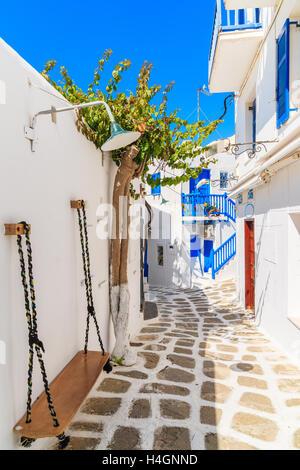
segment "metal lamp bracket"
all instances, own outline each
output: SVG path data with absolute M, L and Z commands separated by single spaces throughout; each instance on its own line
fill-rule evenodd
M 262 151 L 263 149 L 266 153 L 267 151 L 266 143 L 267 144 L 275 143 L 279 141 L 279 139 L 277 139 L 270 141 L 269 140 L 263 141 L 250 142 L 240 143 L 231 144 L 229 139 L 227 139 L 228 143 L 224 148 L 226 152 L 230 151 L 233 155 L 238 156 L 246 152 L 248 153 L 248 158 L 251 159 L 255 157 L 257 153 Z
M 24 131 L 25 138 L 26 138 L 31 141 L 31 150 L 34 152 L 36 150 L 37 138 L 37 133 L 35 128 L 25 126 Z

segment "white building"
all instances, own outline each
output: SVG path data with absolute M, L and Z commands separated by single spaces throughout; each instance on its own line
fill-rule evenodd
M 300 0 L 227 0 L 223 2 L 218 0 L 209 63 L 209 83 L 211 92 L 235 92 L 235 112 L 236 144 L 245 144 L 234 150 L 238 152 L 236 169 L 238 181 L 229 195 L 237 200 L 237 247 L 238 269 L 237 273 L 238 293 L 241 304 L 247 308 L 254 308 L 256 321 L 269 334 L 273 336 L 292 357 L 300 363 L 299 347 L 300 337 L 300 198 L 299 188 L 300 180 L 300 92 Z
M 235 210 L 234 203 L 226 197 L 235 181 L 235 157 L 230 153 L 224 151 L 227 144 L 233 142 L 233 138 L 212 142 L 206 152 L 193 160 L 192 165 L 196 167 L 200 165 L 202 159 L 213 158 L 216 162 L 205 168 L 195 181 L 192 177 L 189 182 L 173 187 L 160 186 L 154 190 L 148 187 L 146 198 L 152 209 L 151 234 L 148 245 L 147 259 L 149 267 L 148 276 L 150 285 L 180 286 L 184 287 L 193 285 L 204 278 L 209 279 L 215 276 L 219 279 L 233 277 L 234 273 L 235 233 Z M 212 259 L 214 259 L 215 273 L 212 272 Z M 167 174 L 171 171 L 167 168 L 160 173 L 162 177 L 165 170 Z M 205 204 L 213 206 L 205 208 Z
M 30 125 L 30 120 L 36 112 L 54 107 L 58 108 L 66 106 L 65 100 L 45 79 L 4 42 L 0 39 L 0 168 L 0 193 L 1 197 L 0 220 L 0 296 L 1 300 L 0 329 L 0 449 L 15 449 L 19 440 L 13 431 L 15 425 L 25 412 L 27 396 L 28 336 L 16 236 L 4 236 L 4 223 L 17 223 L 24 220 L 30 224 L 33 255 L 33 264 L 37 301 L 39 335 L 45 346 L 45 362 L 49 383 L 53 380 L 79 350 L 83 349 L 87 309 L 78 225 L 76 211 L 70 208 L 70 200 L 86 200 L 94 300 L 104 346 L 109 353 L 114 345 L 114 335 L 109 313 L 109 290 L 108 281 L 109 241 L 96 237 L 97 217 L 96 213 L 99 203 L 110 203 L 116 167 L 109 153 L 101 154 L 75 127 L 75 112 L 59 113 L 55 121 L 49 116 L 41 116 L 37 123 L 38 141 L 35 153 L 31 151 L 31 144 L 24 134 L 24 127 Z M 140 310 L 140 240 L 130 242 L 129 262 L 130 308 L 130 321 L 129 330 L 132 335 L 139 331 L 144 316 Z M 33 379 L 33 402 L 44 389 L 38 364 L 35 359 Z M 89 348 L 95 350 L 99 349 L 96 333 L 91 325 Z

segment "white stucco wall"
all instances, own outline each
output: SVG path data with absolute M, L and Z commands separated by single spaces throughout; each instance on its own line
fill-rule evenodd
M 300 329 L 288 319 L 291 318 L 300 318 L 300 301 L 299 290 L 300 272 L 299 268 L 300 238 L 300 201 L 299 196 L 300 160 L 275 174 L 269 184 L 259 186 L 255 191 L 254 212 L 255 240 L 255 316 L 257 324 L 261 327 L 270 335 L 300 364 Z M 245 204 L 238 205 L 237 246 L 238 268 L 238 296 L 241 303 L 245 307 L 245 259 L 244 236 L 244 212 Z
M 294 159 L 285 161 L 275 166 L 270 167 L 270 182 L 265 184 L 261 182 L 254 188 L 254 201 L 248 201 L 248 190 L 251 186 L 241 191 L 243 202 L 237 205 L 237 264 L 238 296 L 242 305 L 245 306 L 245 260 L 244 229 L 246 205 L 249 203 L 253 204 L 254 212 L 252 217 L 255 227 L 255 315 L 257 324 L 268 334 L 274 338 L 278 344 L 300 365 L 300 329 L 288 318 L 299 318 L 299 227 L 300 199 L 299 195 L 300 163 L 298 157 L 300 148 L 297 144 L 300 136 L 300 112 L 291 111 L 289 120 L 278 130 L 276 124 L 276 40 L 287 18 L 300 21 L 300 3 L 294 0 L 285 0 L 266 40 L 255 66 L 251 72 L 246 86 L 236 101 L 236 140 L 240 142 L 247 141 L 252 132 L 251 115 L 247 108 L 256 96 L 257 106 L 257 140 L 268 140 L 279 139 L 278 143 L 268 144 L 266 148 L 274 154 L 269 157 L 277 156 L 276 151 L 283 157 L 291 155 Z M 292 91 L 292 86 L 295 81 L 300 79 L 300 29 L 291 24 L 290 31 L 290 108 L 294 107 Z M 244 177 L 252 170 L 259 174 L 261 166 L 269 161 L 264 152 L 260 152 L 251 160 L 244 154 L 238 158 L 237 171 L 240 177 Z M 274 10 L 267 9 L 264 18 L 268 26 L 271 23 Z M 290 150 L 294 145 L 294 151 Z
M 108 241 L 96 238 L 96 209 L 100 202 L 109 202 L 115 167 L 108 153 L 104 157 L 102 165 L 101 153 L 76 130 L 74 112 L 58 114 L 56 125 L 49 116 L 39 117 L 37 127 L 39 141 L 36 153 L 30 151 L 30 143 L 24 136 L 24 126 L 29 125 L 31 116 L 40 110 L 64 106 L 64 102 L 55 90 L 28 64 L 1 40 L 0 45 L 0 77 L 2 93 L 0 104 L 1 127 L 0 132 L 0 195 L 2 203 L 0 209 L 0 287 L 1 308 L 0 315 L 0 335 L 1 349 L 6 349 L 6 361 L 0 363 L 0 448 L 7 449 L 16 447 L 17 438 L 13 435 L 12 428 L 25 411 L 28 352 L 28 335 L 24 307 L 24 297 L 20 277 L 20 270 L 15 237 L 4 236 L 3 224 L 26 220 L 32 227 L 33 262 L 37 300 L 39 335 L 45 346 L 45 362 L 50 382 L 83 346 L 86 316 L 86 303 L 76 211 L 70 209 L 70 199 L 83 199 L 87 201 L 91 263 L 96 309 L 105 346 L 111 352 L 114 342 L 113 331 L 109 317 L 108 287 Z M 132 333 L 139 328 L 141 317 L 139 310 L 139 280 L 140 273 L 139 242 L 133 242 L 130 247 L 129 280 L 132 288 L 130 325 Z M 33 399 L 43 390 L 38 364 L 34 362 Z M 91 324 L 90 349 L 98 348 L 95 332 Z
M 149 284 L 155 286 L 173 286 L 190 287 L 191 278 L 190 273 L 190 243 L 182 225 L 181 210 L 181 185 L 173 187 L 161 186 L 161 196 L 151 196 L 151 188 L 147 186 L 147 200 L 152 208 L 153 217 L 151 225 L 151 237 L 149 240 L 148 258 L 149 270 Z M 163 267 L 158 264 L 157 254 L 158 246 L 163 246 L 164 262 Z M 162 205 L 163 198 L 166 202 Z
M 276 88 L 277 64 L 276 41 L 287 18 L 293 21 L 299 21 L 300 17 L 299 2 L 295 0 L 285 0 L 281 9 L 265 41 L 260 54 L 251 72 L 245 87 L 236 99 L 235 121 L 236 125 L 236 142 L 252 142 L 252 112 L 248 109 L 256 97 L 256 141 L 271 141 L 284 138 L 295 129 L 299 128 L 300 118 L 300 112 L 291 111 L 289 121 L 278 130 L 276 126 Z M 300 78 L 300 28 L 291 24 L 290 29 L 290 108 L 297 107 L 293 101 L 292 85 Z M 249 159 L 246 152 L 237 158 L 237 174 L 242 177 L 255 168 L 259 166 L 264 157 L 264 151 L 256 154 L 255 158 Z M 263 20 L 265 27 L 271 25 L 274 12 L 272 8 L 265 8 L 263 12 Z M 269 151 L 276 146 L 276 142 L 265 145 Z

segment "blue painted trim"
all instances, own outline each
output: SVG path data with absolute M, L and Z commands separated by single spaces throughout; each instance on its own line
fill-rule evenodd
M 289 103 L 290 85 L 290 26 L 290 22 L 289 17 L 285 23 L 279 36 L 276 41 L 277 47 L 277 87 L 276 91 L 277 113 L 277 128 L 279 128 L 289 119 L 290 113 Z M 285 90 L 284 94 L 285 106 L 285 110 L 282 115 L 279 116 L 279 75 L 280 67 L 284 65 L 285 63 Z M 279 48 L 280 42 L 283 38 L 284 35 L 286 35 L 285 49 L 285 53 L 280 60 L 279 53 Z
M 224 26 L 221 27 L 221 31 L 227 32 L 232 31 L 243 30 L 252 29 L 250 30 L 257 29 L 261 29 L 262 27 L 262 23 L 248 23 L 244 24 L 240 24 Z

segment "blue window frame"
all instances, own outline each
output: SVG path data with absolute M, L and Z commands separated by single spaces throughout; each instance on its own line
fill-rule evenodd
M 290 23 L 289 19 L 287 19 L 281 32 L 277 40 L 277 91 L 276 95 L 277 105 L 277 129 L 289 119 L 290 112 L 289 105 L 289 82 L 290 80 L 289 65 Z
M 228 186 L 228 172 L 220 172 L 220 188 L 222 189 L 226 189 Z
M 151 194 L 154 195 L 160 195 L 161 193 L 161 185 L 159 184 L 160 185 L 153 187 L 155 188 L 151 188 Z M 153 181 L 157 181 L 155 180 L 160 179 L 160 172 L 153 174 L 152 177 Z

